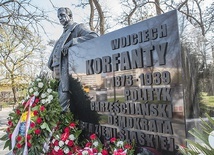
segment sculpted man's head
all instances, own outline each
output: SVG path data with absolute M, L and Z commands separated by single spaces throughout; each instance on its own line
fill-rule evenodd
M 63 26 L 66 26 L 71 20 L 72 22 L 72 13 L 70 9 L 68 8 L 61 7 L 63 8 L 59 8 L 57 14 L 58 17 L 60 22 Z

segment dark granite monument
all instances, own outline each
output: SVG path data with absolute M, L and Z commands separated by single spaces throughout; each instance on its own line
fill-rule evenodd
M 121 29 L 83 43 L 76 45 L 69 49 L 69 74 L 73 76 L 78 75 L 82 75 L 81 82 L 83 82 L 91 87 L 89 94 L 92 98 L 90 103 L 91 111 L 95 111 L 101 115 L 100 124 L 94 124 L 86 122 L 81 122 L 82 127 L 89 131 L 107 139 L 114 136 L 118 137 L 129 142 L 135 141 L 139 147 L 155 148 L 164 154 L 176 154 L 178 145 L 186 145 L 185 139 L 188 138 L 187 131 L 192 127 L 191 123 L 193 123 L 192 118 L 197 118 L 200 116 L 199 99 L 199 79 L 201 66 L 203 58 L 199 53 L 201 48 L 204 44 L 205 40 L 189 22 L 180 14 L 176 11 L 172 11 L 167 13 Z M 91 81 L 94 80 L 95 84 Z

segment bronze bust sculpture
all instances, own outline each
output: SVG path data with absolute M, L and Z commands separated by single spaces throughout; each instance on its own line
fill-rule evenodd
M 71 9 L 67 8 L 59 8 L 57 13 L 60 22 L 63 26 L 64 30 L 61 36 L 56 43 L 51 54 L 48 62 L 48 66 L 53 72 L 53 77 L 59 80 L 58 92 L 59 96 L 59 101 L 61 106 L 64 112 L 70 105 L 71 112 L 73 112 L 75 108 L 74 104 L 70 104 L 70 86 L 69 82 L 71 77 L 68 72 L 68 57 L 69 47 L 73 46 L 77 44 L 96 37 L 98 36 L 95 32 L 91 31 L 83 24 L 78 24 L 74 22 L 73 22 Z

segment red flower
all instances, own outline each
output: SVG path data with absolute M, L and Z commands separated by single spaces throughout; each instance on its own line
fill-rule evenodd
M 24 106 L 28 103 L 26 102 L 27 101 L 23 102 L 23 106 Z
M 57 139 L 54 143 L 55 146 L 58 146 L 59 145 L 59 141 Z
M 43 112 L 45 109 L 44 105 L 43 107 L 42 105 L 40 108 L 40 112 L 41 110 Z
M 106 150 L 102 150 L 101 154 L 102 152 L 102 155 L 108 155 L 108 151 Z
M 93 153 L 98 153 L 98 150 L 95 148 L 93 148 Z
M 10 131 L 10 127 L 8 127 L 7 130 L 8 134 Z
M 115 143 L 117 139 L 114 137 L 113 136 L 110 140 L 111 143 Z
M 67 126 L 64 130 L 65 133 L 69 133 L 70 132 L 70 128 L 68 127 Z
M 76 124 L 74 123 L 70 123 L 69 127 L 73 129 L 74 128 L 76 127 Z
M 126 144 L 124 147 L 127 149 L 132 149 L 132 146 L 130 144 Z
M 12 134 L 9 134 L 9 139 L 13 138 L 12 137 Z
M 74 154 L 70 151 L 66 154 L 68 155 L 72 155 Z
M 120 149 L 117 150 L 118 153 L 122 153 L 124 150 L 120 148 Z
M 70 139 L 67 145 L 71 147 L 72 146 L 74 145 L 74 142 L 71 140 Z
M 32 107 L 35 107 L 36 105 L 36 103 L 34 103 L 33 102 Z
M 35 127 L 35 123 L 33 122 L 30 123 L 30 128 L 34 128 Z
M 87 142 L 85 146 L 86 147 L 91 147 L 92 145 L 92 143 L 91 142 Z
M 19 150 L 22 146 L 20 143 L 17 143 L 16 146 Z
M 75 145 L 76 146 L 72 147 L 72 150 L 75 154 L 75 152 L 79 152 L 79 151 L 81 148 L 80 147 Z
M 61 149 L 60 148 L 57 152 L 57 155 L 64 155 L 64 151 Z
M 40 129 L 37 129 L 33 132 L 36 132 L 34 133 L 38 135 L 42 132 L 41 131 Z
M 18 109 L 16 109 L 16 114 L 20 115 L 21 113 L 22 112 Z
M 36 121 L 39 125 L 40 124 L 42 123 L 42 118 L 38 117 Z
M 51 150 L 53 151 L 49 154 L 52 155 L 57 155 L 57 152 L 55 150 Z
M 27 136 L 27 140 L 30 140 L 32 137 L 29 133 Z
M 37 116 L 39 112 L 36 110 L 34 112 L 33 110 L 33 114 L 36 116 Z
M 22 140 L 22 136 L 17 136 L 17 138 L 16 138 L 18 142 Z
M 70 133 L 66 132 L 61 135 L 61 139 L 62 141 L 66 141 L 68 139 L 69 135 L 69 134 Z
M 91 140 L 95 140 L 96 138 L 96 134 L 92 134 L 90 137 Z
M 33 145 L 29 142 L 27 142 L 27 146 L 30 147 Z
M 39 98 L 35 98 L 35 99 L 34 103 L 36 104 L 41 100 Z
M 8 124 L 9 126 L 13 126 L 13 122 L 10 120 L 9 119 Z

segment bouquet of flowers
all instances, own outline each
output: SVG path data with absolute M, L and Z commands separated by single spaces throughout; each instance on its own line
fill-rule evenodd
M 77 150 L 75 155 L 133 155 L 135 150 L 134 149 L 134 145 L 120 140 L 114 137 L 110 139 L 110 142 L 106 142 L 102 143 L 98 137 L 97 138 L 96 134 L 91 134 L 89 139 L 88 141 L 82 149 Z
M 75 154 L 80 155 L 108 155 L 108 151 L 104 148 L 104 146 L 100 140 L 96 135 L 97 134 L 92 134 L 89 139 L 85 145 L 82 149 L 77 150 L 77 153 Z
M 61 111 L 62 111 L 60 106 L 58 100 L 57 92 L 53 91 L 52 86 L 54 86 L 54 82 L 48 79 L 45 75 L 41 75 L 34 80 L 31 84 L 28 90 L 28 94 L 26 99 L 20 104 L 15 108 L 13 112 L 9 114 L 8 123 L 7 134 L 0 139 L 6 141 L 4 148 L 10 147 L 8 148 L 13 151 L 14 154 L 32 154 L 37 155 L 35 154 L 41 155 L 40 154 L 45 152 L 45 145 L 49 142 L 50 136 L 53 130 L 57 125 Z
M 122 141 L 121 140 L 114 137 L 113 136 L 110 140 L 110 150 L 111 154 L 116 155 L 133 155 L 135 150 L 134 148 L 134 144 L 132 144 Z
M 78 129 L 77 127 L 77 123 L 68 121 L 68 116 L 65 117 L 67 118 L 61 121 L 56 128 L 54 133 L 52 136 L 51 141 L 49 145 L 49 150 L 47 154 L 48 155 L 72 155 L 79 150 L 79 143 L 78 139 L 82 131 L 83 130 Z M 62 128 L 66 122 L 70 122 L 69 125 L 64 128 Z M 66 115 L 70 115 L 68 112 Z M 69 117 L 72 118 L 74 117 Z

